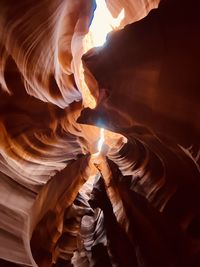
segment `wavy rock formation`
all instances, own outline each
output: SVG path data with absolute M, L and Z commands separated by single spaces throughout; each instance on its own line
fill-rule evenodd
M 96 6 L 94 0 L 39 0 L 28 0 L 24 1 L 2 0 L 0 4 L 0 218 L 0 266 L 65 267 L 69 266 L 82 267 L 114 266 L 123 267 L 135 266 L 142 267 L 173 266 L 180 267 L 200 267 L 200 261 L 200 148 L 199 72 L 200 50 L 200 20 L 198 12 L 198 1 L 170 0 L 155 1 L 151 0 L 105 1 L 114 18 L 124 9 L 124 18 L 119 26 L 120 30 L 110 33 L 104 46 L 87 51 L 88 33 Z M 102 126 L 106 129 L 102 149 L 98 152 L 98 143 Z

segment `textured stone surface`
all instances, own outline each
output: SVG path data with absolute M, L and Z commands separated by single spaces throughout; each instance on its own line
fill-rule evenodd
M 24 1 L 2 0 L 0 4 L 0 217 L 0 266 L 66 267 L 70 266 L 83 267 L 113 266 L 126 267 L 132 266 L 145 267 L 169 266 L 200 267 L 200 185 L 199 162 L 200 117 L 199 100 L 200 22 L 198 1 L 162 0 L 157 10 L 158 1 L 108 0 L 106 4 L 115 18 L 124 7 L 125 16 L 120 26 L 121 30 L 109 34 L 106 44 L 101 49 L 93 49 L 84 55 L 84 36 L 87 34 L 95 6 L 94 0 L 58 0 L 28 0 Z M 96 152 L 100 132 L 99 126 L 115 132 L 105 131 L 105 144 L 102 150 L 102 155 L 90 155 Z M 82 59 L 85 72 L 85 77 L 89 90 L 83 86 Z M 86 107 L 91 105 L 93 99 L 97 102 L 97 107 L 92 110 Z

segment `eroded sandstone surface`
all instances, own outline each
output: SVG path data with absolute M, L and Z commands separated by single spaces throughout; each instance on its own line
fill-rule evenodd
M 200 26 L 199 5 L 198 1 L 164 0 L 160 2 L 156 0 L 106 0 L 107 6 L 114 18 L 124 9 L 124 17 L 117 31 L 110 32 L 103 47 L 87 50 L 86 39 L 96 6 L 93 0 L 25 0 L 17 2 L 13 0 L 0 0 L 0 266 L 67 267 L 117 266 L 122 267 L 136 266 L 141 267 L 200 267 L 200 185 L 199 160 L 200 116 L 199 101 Z M 101 152 L 97 153 L 101 128 L 106 130 Z

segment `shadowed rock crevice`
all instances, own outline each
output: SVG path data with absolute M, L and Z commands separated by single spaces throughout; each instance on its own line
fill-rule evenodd
M 200 28 L 199 1 L 173 0 L 127 0 L 107 0 L 106 4 L 112 16 L 116 19 L 120 13 L 124 12 L 119 28 L 109 33 L 105 44 L 101 47 L 89 49 L 92 36 L 89 28 L 97 5 L 94 0 L 28 0 L 24 1 L 2 0 L 0 4 L 0 219 L 0 267 L 24 266 L 41 267 L 133 267 L 200 267 L 200 261 L 200 141 L 199 76 L 200 48 Z

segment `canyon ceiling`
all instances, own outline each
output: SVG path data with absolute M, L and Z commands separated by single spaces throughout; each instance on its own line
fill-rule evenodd
M 96 7 L 95 0 L 0 0 L 0 267 L 24 266 L 41 267 L 110 267 L 200 267 L 200 66 L 200 30 L 199 1 L 195 0 L 136 0 L 106 0 L 107 8 L 115 19 L 124 10 L 124 17 L 117 29 L 108 34 L 106 42 L 102 47 L 91 48 L 88 44 L 89 29 Z M 101 132 L 105 128 L 102 148 L 98 150 Z

